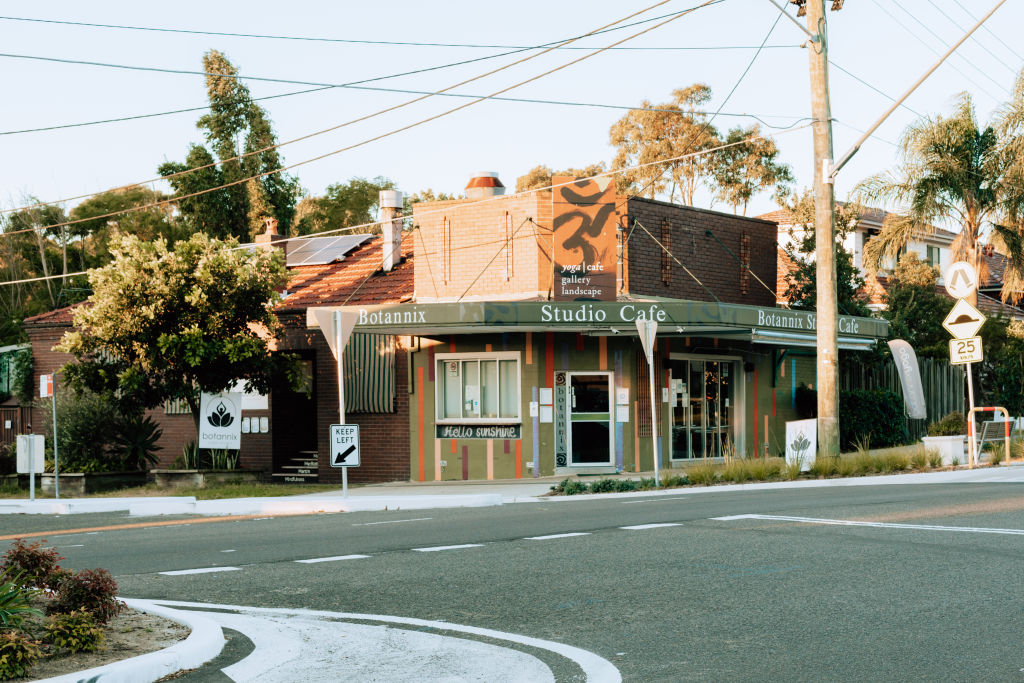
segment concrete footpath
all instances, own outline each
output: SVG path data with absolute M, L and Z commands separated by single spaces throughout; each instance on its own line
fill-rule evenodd
M 498 506 L 503 504 L 536 503 L 563 477 L 545 477 L 536 479 L 481 482 L 399 482 L 350 487 L 348 498 L 341 491 L 290 496 L 197 500 L 193 497 L 157 497 L 62 499 L 8 499 L 0 500 L 0 514 L 71 514 L 124 511 L 133 517 L 189 514 L 215 516 L 246 515 L 277 515 Z M 990 483 L 1024 483 L 1024 463 L 1016 463 L 1008 467 L 1003 466 L 935 472 L 828 479 L 691 487 L 652 491 L 549 497 L 543 498 L 544 502 L 567 503 L 613 497 L 621 497 L 698 495 L 713 492 L 901 484 Z M 612 478 L 639 479 L 653 477 L 653 472 L 616 475 Z

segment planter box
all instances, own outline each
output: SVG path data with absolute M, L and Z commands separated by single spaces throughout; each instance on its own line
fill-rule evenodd
M 926 449 L 938 451 L 941 455 L 943 465 L 952 465 L 954 458 L 961 464 L 967 463 L 966 446 L 967 437 L 964 435 L 956 435 L 954 436 L 930 436 L 922 437 L 922 441 Z
M 80 473 L 59 473 L 61 497 L 78 497 L 91 493 L 144 485 L 146 481 L 146 473 L 138 470 L 128 472 Z M 53 473 L 45 473 L 41 475 L 40 490 L 45 493 L 53 493 L 55 489 L 55 478 Z M 26 486 L 27 488 L 27 475 L 25 475 Z
M 153 469 L 148 472 L 148 479 L 159 486 L 172 488 L 183 487 L 204 487 L 208 484 L 219 483 L 257 483 L 262 481 L 263 472 L 251 470 L 179 470 Z

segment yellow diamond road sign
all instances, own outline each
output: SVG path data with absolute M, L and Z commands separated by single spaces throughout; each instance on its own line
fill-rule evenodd
M 954 306 L 943 322 L 943 326 L 955 339 L 963 339 L 974 337 L 986 319 L 984 315 L 964 299 L 958 299 Z

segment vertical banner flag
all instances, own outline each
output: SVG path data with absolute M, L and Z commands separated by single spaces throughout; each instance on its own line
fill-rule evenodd
M 908 417 L 915 419 L 926 419 L 926 407 L 919 367 L 914 349 L 907 341 L 897 339 L 888 341 L 898 372 L 903 392 Z
M 235 392 L 226 392 L 219 394 L 201 393 L 198 448 L 239 450 L 241 441 L 241 410 L 242 394 Z
M 801 471 L 809 471 L 816 459 L 817 441 L 817 419 L 807 419 L 806 420 L 786 421 L 786 434 L 785 457 L 787 465 L 798 465 Z
M 554 301 L 616 301 L 617 259 L 617 226 L 616 195 L 613 178 L 609 177 L 574 181 L 570 176 L 553 176 L 554 279 Z

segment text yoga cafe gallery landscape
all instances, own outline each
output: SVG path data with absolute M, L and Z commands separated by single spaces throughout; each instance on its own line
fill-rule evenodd
M 410 470 L 413 480 L 516 478 L 578 472 L 650 471 L 652 466 L 647 365 L 636 336 L 636 320 L 654 320 L 659 323 L 655 363 L 658 429 L 656 446 L 662 467 L 703 458 L 721 458 L 728 452 L 777 455 L 784 450 L 785 421 L 797 419 L 795 397 L 798 384 L 814 385 L 815 313 L 696 301 L 558 302 L 553 301 L 410 304 L 345 309 L 355 314 L 357 332 L 389 332 L 413 337 L 410 365 Z M 887 336 L 886 322 L 868 318 L 840 317 L 840 348 L 862 349 Z

